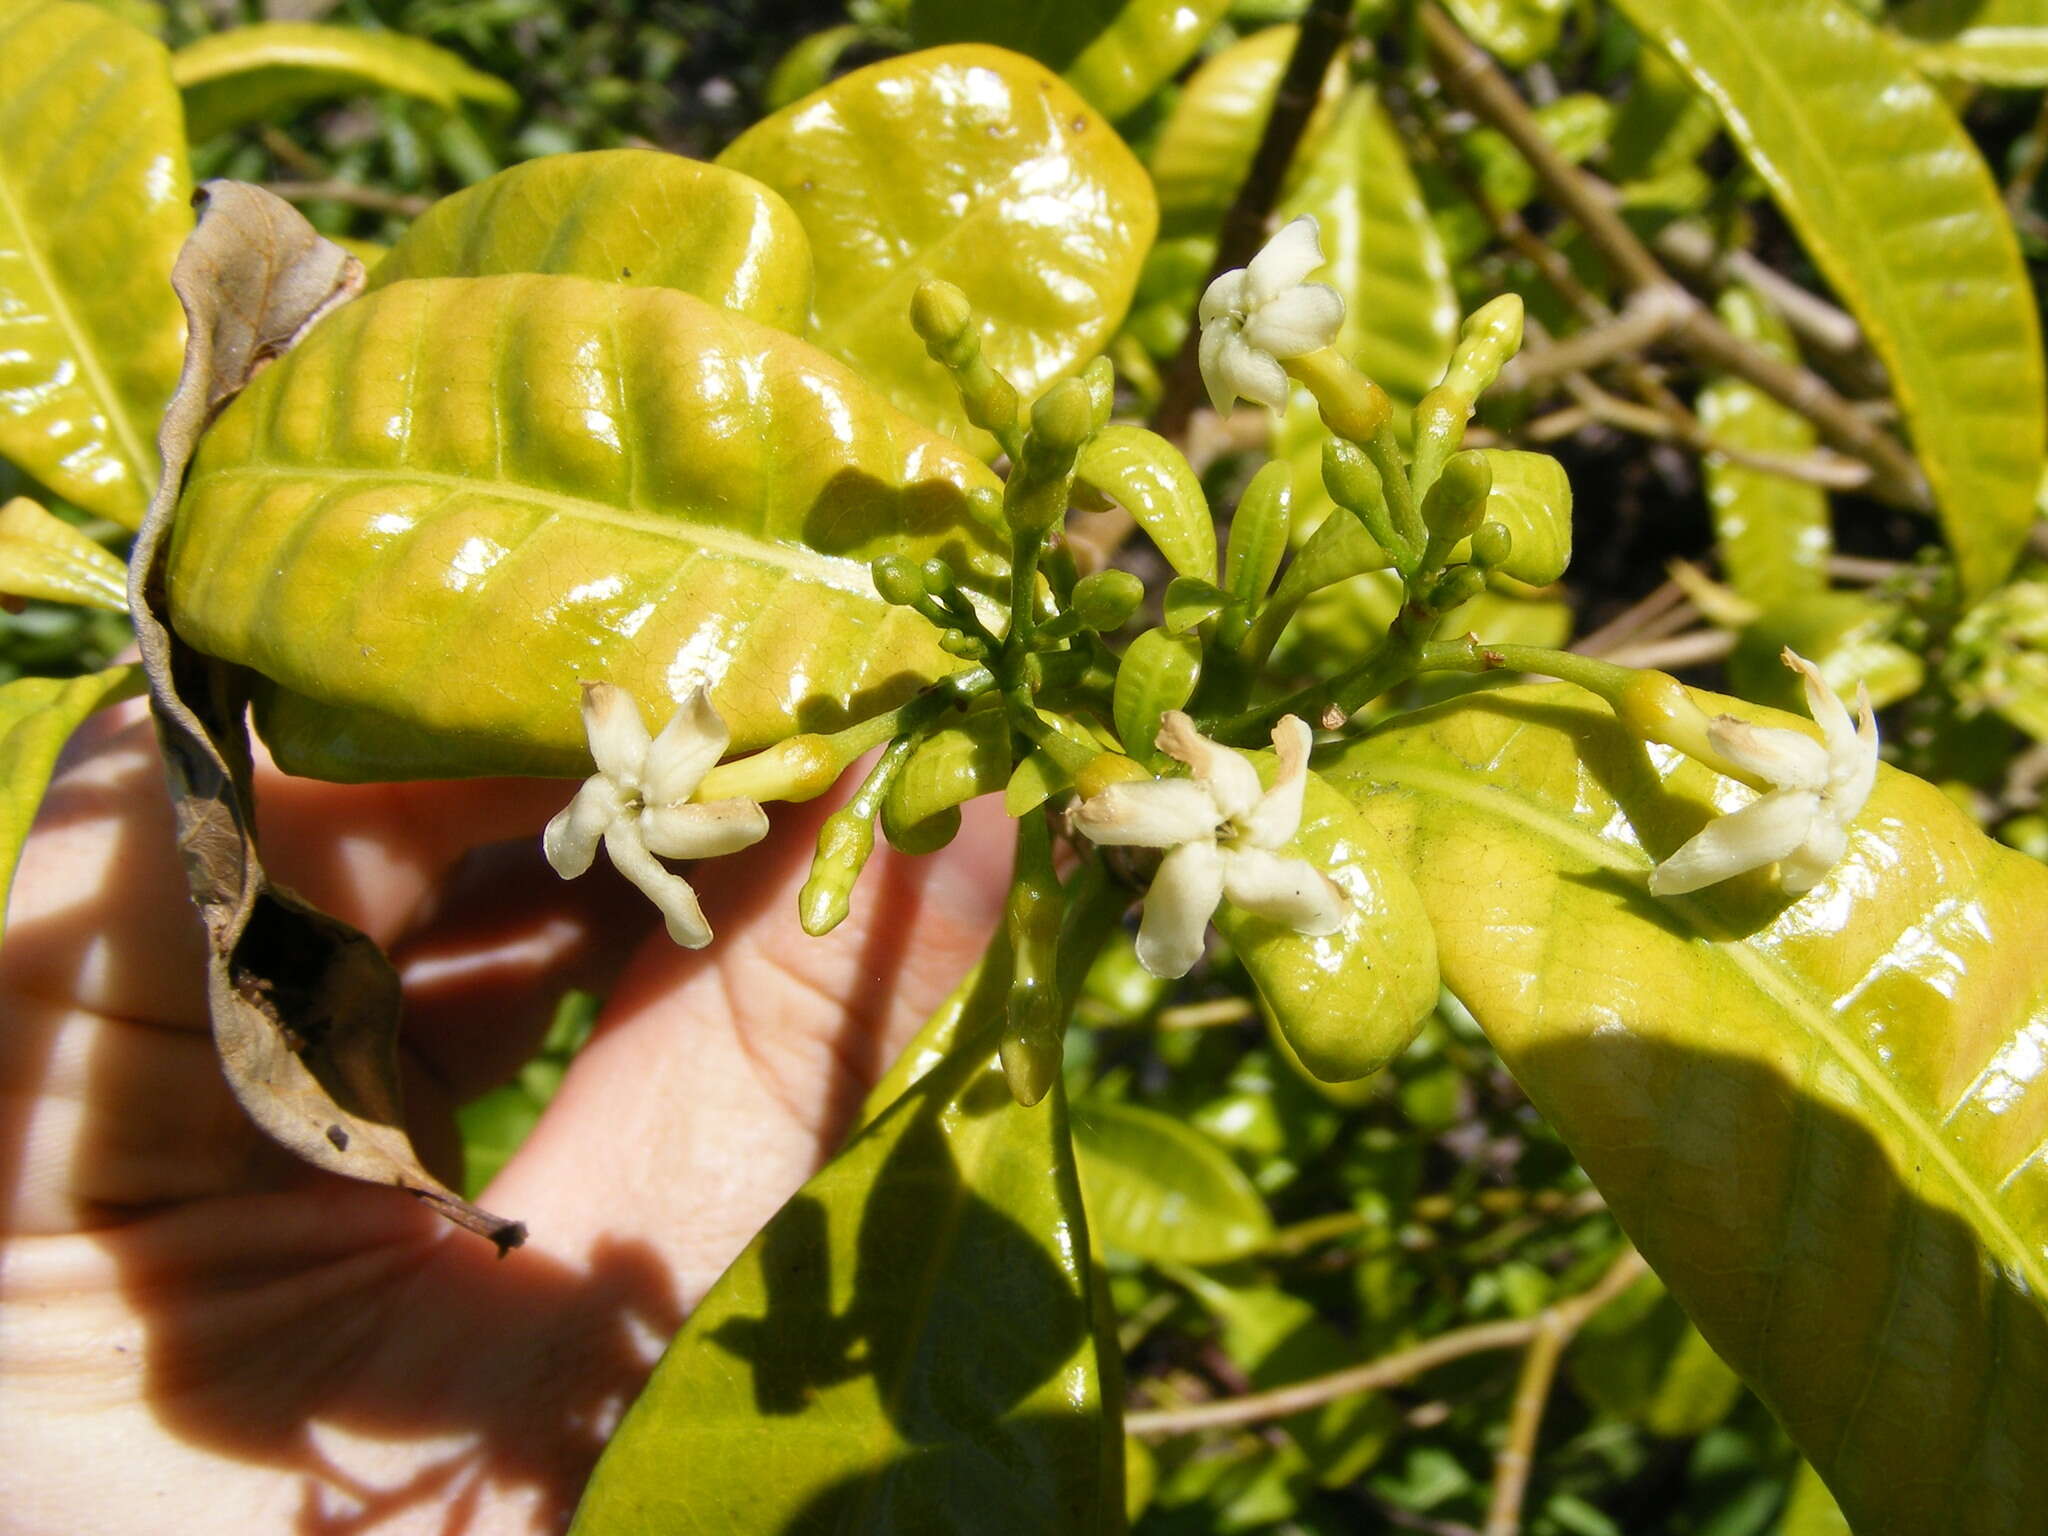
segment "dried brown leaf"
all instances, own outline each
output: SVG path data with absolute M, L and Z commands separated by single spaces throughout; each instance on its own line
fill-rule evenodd
M 227 401 L 325 314 L 361 291 L 361 263 L 318 235 L 288 204 L 252 185 L 213 180 L 199 190 L 200 223 L 180 252 L 171 278 L 188 320 L 184 369 L 158 438 L 164 471 L 131 558 L 131 607 L 167 768 L 190 887 L 209 934 L 209 998 L 215 1044 L 238 1101 L 266 1133 L 309 1163 L 346 1176 L 402 1188 L 506 1250 L 524 1240 L 524 1228 L 468 1204 L 424 1170 L 403 1128 L 397 1050 L 401 992 L 391 963 L 368 937 L 268 881 L 256 847 L 247 727 L 247 674 L 185 645 L 170 628 L 164 583 L 168 536 L 185 470 L 203 428 Z

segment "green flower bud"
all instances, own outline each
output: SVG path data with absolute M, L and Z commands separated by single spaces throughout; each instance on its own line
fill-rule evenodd
M 964 292 L 954 284 L 940 280 L 927 280 L 914 293 L 911 309 L 912 324 L 934 359 L 950 367 L 964 366 L 978 353 L 980 342 L 975 330 L 973 310 Z
M 799 917 L 805 932 L 814 937 L 824 936 L 844 920 L 849 910 L 851 891 L 874 847 L 874 831 L 872 817 L 844 808 L 828 817 L 820 833 L 811 873 L 799 895 Z
M 1471 559 L 1476 566 L 1489 570 L 1499 566 L 1511 555 L 1513 542 L 1511 531 L 1501 522 L 1490 520 L 1482 523 L 1472 536 Z
M 921 584 L 926 593 L 936 598 L 944 597 L 954 591 L 958 583 L 957 575 L 949 564 L 942 558 L 935 557 L 924 562 L 920 569 Z
M 1485 577 L 1482 571 L 1472 565 L 1458 565 L 1445 572 L 1436 582 L 1429 593 L 1428 604 L 1436 612 L 1446 612 L 1461 605 L 1475 597 L 1485 588 Z
M 905 824 L 891 814 L 896 801 L 891 797 L 884 799 L 881 812 L 882 830 L 891 847 L 905 854 L 921 855 L 935 852 L 949 845 L 961 827 L 961 814 L 958 806 L 949 806 L 921 820 Z
M 1371 506 L 1384 506 L 1384 486 L 1379 474 L 1363 450 L 1347 439 L 1330 439 L 1325 442 L 1322 457 L 1322 477 L 1328 493 L 1338 505 L 1356 512 Z
M 1422 514 L 1430 535 L 1430 552 L 1434 558 L 1441 560 L 1455 544 L 1472 534 L 1484 515 L 1492 485 L 1492 463 L 1479 451 L 1467 450 L 1450 456 L 1423 501 Z
M 1030 441 L 1026 455 L 1058 461 L 1069 461 L 1095 429 L 1095 403 L 1088 385 L 1082 379 L 1069 378 L 1055 385 L 1035 402 L 1031 411 Z
M 907 607 L 915 605 L 925 597 L 925 586 L 917 563 L 905 556 L 894 554 L 880 557 L 873 561 L 870 568 L 875 588 L 884 601 L 892 605 Z
M 1074 588 L 1071 606 L 1083 628 L 1097 632 L 1112 632 L 1122 627 L 1137 610 L 1144 598 L 1144 584 L 1134 573 L 1113 568 L 1096 572 L 1081 579 Z

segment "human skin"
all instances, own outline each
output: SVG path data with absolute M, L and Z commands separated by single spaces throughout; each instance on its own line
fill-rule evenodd
M 458 1158 L 452 1107 L 504 1078 L 534 1046 L 564 985 L 594 985 L 608 996 L 597 1031 L 533 1135 L 480 1201 L 529 1225 L 528 1243 L 505 1258 L 403 1194 L 312 1171 L 265 1142 L 230 1096 L 205 1029 L 202 929 L 186 895 L 150 723 L 131 704 L 96 717 L 74 742 L 23 854 L 0 951 L 0 1531 L 41 1536 L 190 1532 L 524 1532 L 561 1530 L 604 1440 L 682 1318 L 773 1212 L 834 1151 L 867 1088 L 978 955 L 1000 914 L 1008 852 L 1002 817 L 971 814 L 951 848 L 920 860 L 878 851 L 856 891 L 850 918 L 822 941 L 801 934 L 794 907 L 825 806 L 776 807 L 768 841 L 693 874 L 717 940 L 699 953 L 671 946 L 645 903 L 606 870 L 564 885 L 540 863 L 537 833 L 575 786 L 543 780 L 342 787 L 258 772 L 262 846 L 272 876 L 391 948 L 407 987 L 404 1068 L 414 1140 L 445 1178 Z

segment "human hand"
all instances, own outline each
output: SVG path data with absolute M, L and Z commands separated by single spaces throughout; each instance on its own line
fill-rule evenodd
M 556 881 L 539 858 L 538 831 L 574 786 L 546 780 L 343 787 L 258 771 L 264 860 L 277 879 L 390 947 L 406 984 L 406 1097 L 414 1142 L 443 1178 L 459 1164 L 452 1108 L 502 1078 L 533 1049 L 563 986 L 596 984 L 610 993 L 599 1028 L 531 1138 L 481 1200 L 530 1226 L 528 1244 L 505 1259 L 402 1194 L 310 1170 L 264 1140 L 229 1094 L 205 1027 L 202 929 L 184 891 L 152 728 L 136 705 L 90 722 L 52 788 L 17 874 L 0 961 L 0 1283 L 0 1529 L 62 1536 L 120 1532 L 526 1532 L 564 1526 L 595 1456 L 681 1319 L 783 1200 L 835 1150 L 868 1087 L 978 955 L 1000 913 L 1008 849 L 1002 817 L 969 817 L 951 848 L 922 860 L 877 851 L 844 924 L 823 941 L 803 937 L 794 910 L 824 806 L 782 808 L 768 842 L 696 875 L 718 942 L 702 953 L 675 949 L 645 902 L 617 880 Z

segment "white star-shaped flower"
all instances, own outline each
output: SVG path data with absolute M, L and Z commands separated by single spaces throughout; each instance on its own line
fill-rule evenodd
M 691 804 L 688 798 L 726 750 L 731 736 L 701 686 L 684 698 L 661 733 L 651 739 L 633 696 L 610 683 L 584 683 L 581 712 L 597 773 L 583 783 L 568 806 L 550 821 L 542 841 L 549 864 L 566 880 L 588 870 L 601 839 L 614 866 L 659 907 L 672 940 L 686 948 L 703 948 L 713 934 L 691 885 L 655 858 L 702 859 L 735 851 L 762 839 L 769 826 L 760 804 L 743 798 Z
M 1743 808 L 1715 819 L 1652 871 L 1649 888 L 1659 895 L 1682 894 L 1776 862 L 1782 889 L 1796 896 L 1815 887 L 1846 852 L 1848 825 L 1865 805 L 1875 783 L 1879 742 L 1867 690 L 1858 685 L 1856 724 L 1815 665 L 1787 648 L 1781 659 L 1802 676 L 1810 714 L 1822 729 L 1824 745 L 1797 731 L 1753 725 L 1725 714 L 1707 725 L 1708 740 L 1725 758 L 1776 786 Z
M 1288 404 L 1288 379 L 1278 360 L 1306 355 L 1333 343 L 1346 313 L 1341 296 L 1329 285 L 1305 283 L 1305 277 L 1324 263 L 1315 218 L 1303 214 L 1283 227 L 1244 268 L 1225 272 L 1210 284 L 1199 305 L 1201 373 L 1215 410 L 1226 413 L 1239 396 L 1281 410 Z
M 1199 959 L 1208 922 L 1221 899 L 1307 935 L 1327 935 L 1341 926 L 1344 897 L 1329 878 L 1305 859 L 1278 854 L 1300 828 L 1312 735 L 1305 721 L 1289 715 L 1276 726 L 1272 737 L 1279 765 L 1272 787 L 1262 791 L 1257 771 L 1244 755 L 1200 736 L 1186 714 L 1174 710 L 1164 715 L 1155 745 L 1189 767 L 1192 777 L 1116 783 L 1083 801 L 1071 813 L 1071 826 L 1097 844 L 1168 849 L 1146 896 L 1136 949 L 1141 963 L 1154 976 L 1177 979 Z

